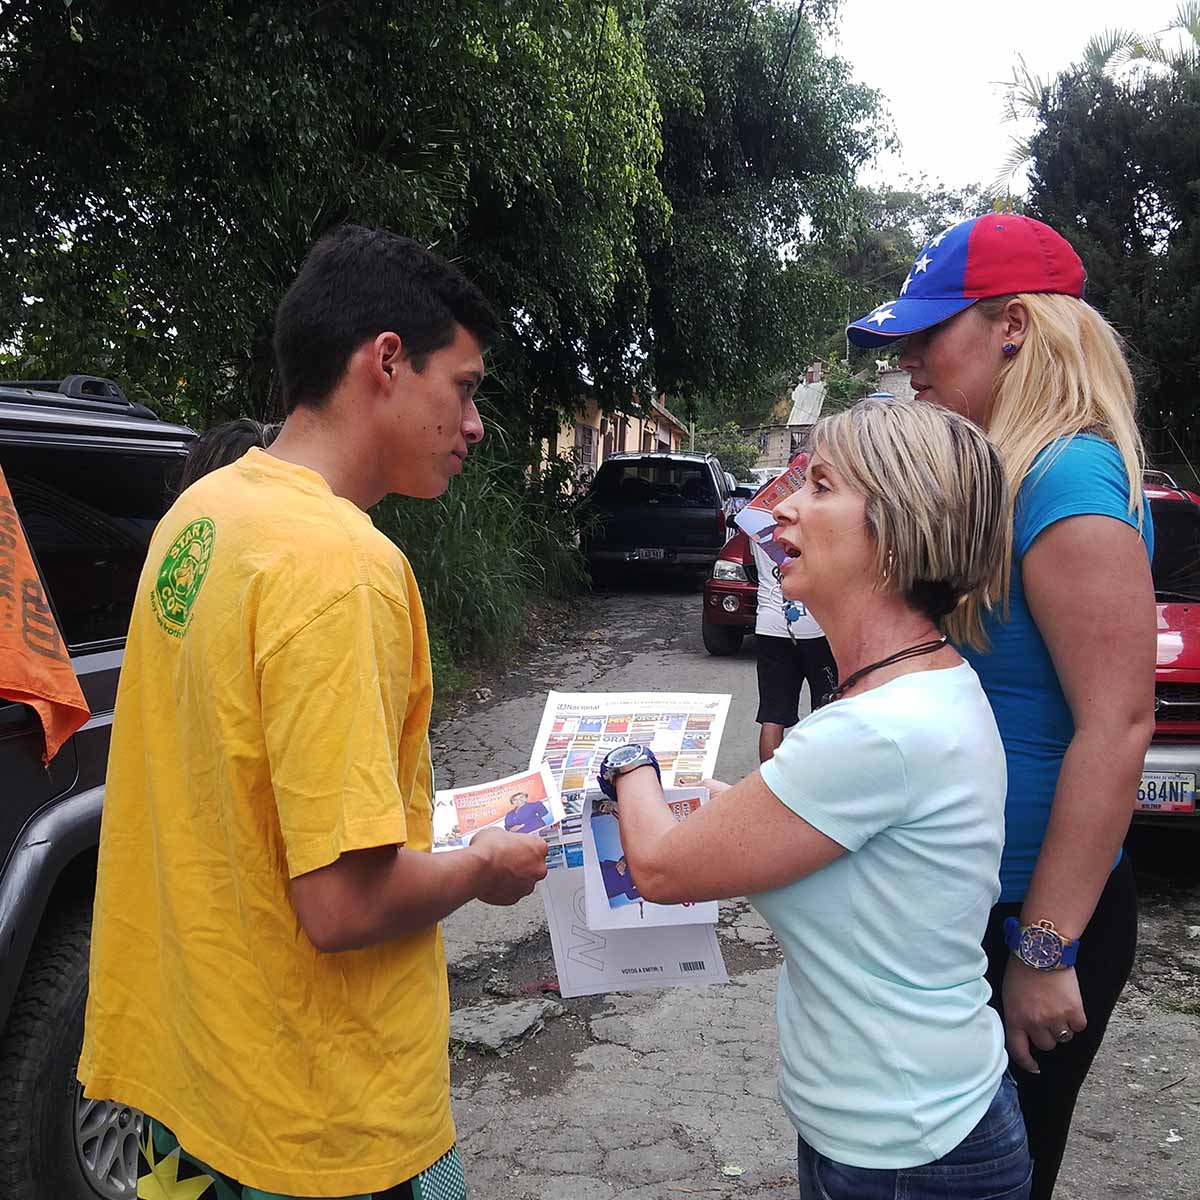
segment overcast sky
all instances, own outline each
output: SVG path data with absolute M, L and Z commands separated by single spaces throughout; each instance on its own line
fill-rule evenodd
M 885 156 L 862 174 L 867 184 L 924 174 L 954 187 L 972 183 L 989 184 L 998 173 L 1008 153 L 1011 127 L 1002 122 L 1002 81 L 1010 79 L 1019 53 L 1037 76 L 1048 76 L 1078 60 L 1089 36 L 1107 27 L 1133 26 L 1145 33 L 1163 29 L 1177 10 L 1177 0 L 1019 0 L 1006 0 L 1003 5 L 975 0 L 844 0 L 839 33 L 833 48 L 851 63 L 857 78 L 884 93 L 903 147 L 898 155 Z

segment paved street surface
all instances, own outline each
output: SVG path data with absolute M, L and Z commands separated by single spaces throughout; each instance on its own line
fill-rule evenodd
M 723 903 L 720 933 L 731 980 L 730 985 L 559 1001 L 541 902 L 535 895 L 509 910 L 470 905 L 445 924 L 454 1014 L 452 1041 L 454 1105 L 472 1192 L 489 1200 L 682 1200 L 764 1200 L 795 1195 L 794 1136 L 776 1098 L 775 978 L 779 957 L 771 935 L 745 903 Z M 1080 1105 L 1056 1200 L 1200 1200 L 1200 827 L 1193 832 L 1135 836 L 1132 844 L 1143 904 L 1139 961 Z M 438 786 L 462 786 L 524 769 L 548 690 L 730 692 L 733 698 L 717 774 L 732 782 L 756 767 L 755 680 L 751 640 L 735 658 L 708 657 L 699 641 L 700 596 L 694 589 L 651 585 L 587 598 L 530 638 L 535 643 L 509 671 L 432 732 Z

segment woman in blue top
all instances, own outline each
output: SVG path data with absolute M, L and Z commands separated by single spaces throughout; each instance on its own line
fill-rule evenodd
M 999 887 L 1006 782 L 1003 745 L 976 673 L 943 637 L 944 622 L 966 597 L 999 586 L 1008 498 L 999 455 L 969 421 L 928 405 L 874 398 L 816 425 L 805 486 L 774 509 L 778 542 L 789 555 L 780 577 L 784 597 L 805 601 L 827 636 L 842 680 L 831 701 L 794 727 L 763 766 L 731 788 L 710 781 L 711 801 L 678 825 L 664 801 L 652 754 L 641 745 L 614 749 L 601 767 L 601 784 L 618 803 L 621 838 L 634 883 L 647 901 L 684 902 L 749 894 L 784 950 L 778 995 L 781 1099 L 797 1133 L 802 1200 L 1025 1200 L 1032 1170 L 999 1016 L 990 1006 L 982 939 Z
M 1143 451 L 1135 420 L 1133 383 L 1116 333 L 1083 299 L 1084 267 L 1065 239 L 1044 224 L 1018 215 L 990 214 L 958 224 L 932 240 L 914 265 L 896 302 L 882 305 L 847 331 L 859 346 L 897 346 L 918 397 L 964 415 L 988 432 L 1002 454 L 1013 500 L 1007 599 L 985 615 L 988 652 L 962 650 L 981 678 L 1004 742 L 1009 777 L 1001 895 L 985 937 L 995 1002 L 1002 1013 L 1035 1166 L 1033 1197 L 1052 1196 L 1077 1096 L 1133 962 L 1138 914 L 1131 869 L 1121 849 L 1153 723 L 1156 622 L 1150 566 L 1154 533 L 1141 485 Z M 968 620 L 978 599 L 955 619 Z

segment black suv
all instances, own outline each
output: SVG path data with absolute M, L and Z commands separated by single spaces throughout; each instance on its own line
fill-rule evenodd
M 613 453 L 600 465 L 582 505 L 582 548 L 595 580 L 627 564 L 708 572 L 728 538 L 736 506 L 734 498 L 735 481 L 722 470 L 719 460 L 711 454 L 676 452 Z
M 102 801 L 117 682 L 135 591 L 151 534 L 169 504 L 194 431 L 162 422 L 147 408 L 128 401 L 116 383 L 80 374 L 63 380 L 0 383 L 0 463 L 92 716 L 45 769 L 41 728 L 33 709 L 0 698 L 0 1196 L 8 1200 L 132 1200 L 136 1195 L 137 1140 L 141 1114 L 122 1106 L 86 1100 L 75 1078 L 87 991 L 89 941 Z

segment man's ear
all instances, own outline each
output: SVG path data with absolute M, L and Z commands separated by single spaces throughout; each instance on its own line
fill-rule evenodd
M 399 337 L 395 332 L 388 331 L 378 334 L 373 340 L 370 347 L 370 357 L 372 373 L 379 386 L 390 387 L 406 357 Z

